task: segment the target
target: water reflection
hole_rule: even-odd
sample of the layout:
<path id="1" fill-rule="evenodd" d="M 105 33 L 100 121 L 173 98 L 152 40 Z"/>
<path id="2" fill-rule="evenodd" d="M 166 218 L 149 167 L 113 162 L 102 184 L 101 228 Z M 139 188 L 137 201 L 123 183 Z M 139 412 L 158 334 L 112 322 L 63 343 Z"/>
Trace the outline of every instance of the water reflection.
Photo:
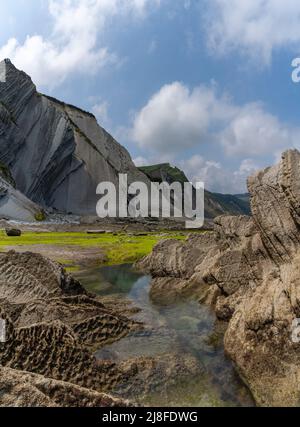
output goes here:
<path id="1" fill-rule="evenodd" d="M 142 310 L 135 316 L 136 320 L 144 322 L 147 326 L 145 331 L 134 333 L 115 343 L 99 350 L 95 355 L 100 359 L 108 359 L 122 361 L 140 356 L 149 357 L 171 354 L 182 355 L 195 358 L 203 369 L 203 375 L 193 376 L 183 383 L 175 383 L 168 393 L 163 395 L 154 391 L 143 397 L 143 404 L 163 406 L 253 406 L 253 401 L 246 387 L 241 382 L 233 369 L 231 362 L 225 357 L 223 349 L 223 335 L 226 325 L 217 322 L 214 313 L 206 307 L 201 305 L 194 301 L 187 301 L 166 306 L 157 306 L 150 301 L 149 294 L 149 288 L 151 277 L 143 275 L 133 270 L 131 265 L 112 266 L 81 272 L 78 277 L 88 290 L 96 293 L 101 296 L 114 296 L 127 297 Z"/>

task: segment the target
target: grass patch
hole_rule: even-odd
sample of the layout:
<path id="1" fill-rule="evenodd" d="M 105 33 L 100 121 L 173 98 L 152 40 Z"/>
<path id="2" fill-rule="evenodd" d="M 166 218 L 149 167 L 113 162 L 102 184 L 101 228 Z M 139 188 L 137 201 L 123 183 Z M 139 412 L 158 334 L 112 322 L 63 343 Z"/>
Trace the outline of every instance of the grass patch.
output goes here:
<path id="1" fill-rule="evenodd" d="M 115 235 L 111 233 L 107 234 L 91 235 L 85 233 L 73 232 L 64 233 L 50 232 L 23 232 L 21 237 L 15 238 L 8 237 L 4 231 L 0 231 L 0 248 L 5 249 L 10 246 L 23 246 L 50 245 L 59 247 L 74 246 L 79 248 L 94 247 L 98 247 L 104 251 L 108 258 L 108 264 L 118 264 L 134 262 L 151 252 L 154 246 L 162 239 L 171 239 L 184 240 L 189 233 L 185 232 L 177 233 L 172 232 L 156 233 L 150 233 L 145 236 L 131 235 L 122 233 Z"/>

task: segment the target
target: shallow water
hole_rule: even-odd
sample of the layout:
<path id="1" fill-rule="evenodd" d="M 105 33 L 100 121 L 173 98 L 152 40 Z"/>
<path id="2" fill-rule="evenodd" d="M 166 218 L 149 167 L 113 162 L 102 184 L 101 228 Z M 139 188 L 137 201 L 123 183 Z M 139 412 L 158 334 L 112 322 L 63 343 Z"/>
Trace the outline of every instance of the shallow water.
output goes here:
<path id="1" fill-rule="evenodd" d="M 142 321 L 147 325 L 145 333 L 136 332 L 113 344 L 100 349 L 95 355 L 100 359 L 109 359 L 121 361 L 141 356 L 162 356 L 170 353 L 194 358 L 201 368 L 201 374 L 192 376 L 176 382 L 176 378 L 172 381 L 172 385 L 162 392 L 150 389 L 144 396 L 127 396 L 141 399 L 142 404 L 156 406 L 253 406 L 253 401 L 248 390 L 242 383 L 236 374 L 231 363 L 224 355 L 222 340 L 224 325 L 218 323 L 212 311 L 194 301 L 186 301 L 165 307 L 154 305 L 149 298 L 149 290 L 151 277 L 135 272 L 130 265 L 121 265 L 88 270 L 78 273 L 77 276 L 85 287 L 101 296 L 111 296 L 126 297 L 142 310 L 135 316 L 136 320 Z"/>

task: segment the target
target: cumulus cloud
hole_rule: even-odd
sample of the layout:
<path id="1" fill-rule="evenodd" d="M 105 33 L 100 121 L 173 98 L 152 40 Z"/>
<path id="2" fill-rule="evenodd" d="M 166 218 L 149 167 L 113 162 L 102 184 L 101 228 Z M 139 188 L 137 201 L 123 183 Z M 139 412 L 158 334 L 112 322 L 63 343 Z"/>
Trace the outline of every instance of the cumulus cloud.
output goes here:
<path id="1" fill-rule="evenodd" d="M 159 4 L 159 0 L 48 0 L 49 12 L 52 22 L 52 31 L 48 38 L 38 35 L 28 35 L 23 42 L 13 38 L 9 39 L 5 45 L 0 48 L 0 58 L 9 57 L 17 67 L 23 69 L 30 74 L 38 85 L 54 86 L 60 83 L 70 74 L 74 72 L 95 73 L 102 67 L 119 61 L 117 55 L 110 51 L 100 40 L 108 20 L 118 16 L 131 16 L 135 18 L 143 18 L 149 8 Z"/>
<path id="2" fill-rule="evenodd" d="M 208 13 L 206 16 L 206 26 L 209 48 L 223 54 L 237 49 L 241 50 L 244 54 L 257 59 L 261 62 L 266 65 L 271 62 L 273 52 L 277 49 L 285 47 L 299 47 L 300 39 L 300 4 L 298 0 L 211 0 L 207 1 Z"/>
<path id="3" fill-rule="evenodd" d="M 287 148 L 292 147 L 299 147 L 300 137 L 300 128 L 294 127 L 281 122 L 278 118 L 265 111 L 262 104 L 257 103 L 252 104 L 248 104 L 240 108 L 236 115 L 232 119 L 226 128 L 219 135 L 219 139 L 225 150 L 228 155 L 255 156 L 260 156 L 271 153 L 275 155 Z"/>
<path id="4" fill-rule="evenodd" d="M 175 82 L 164 86 L 150 98 L 146 105 L 136 114 L 131 132 L 132 139 L 143 149 L 154 152 L 159 152 L 163 155 L 174 156 L 175 153 L 183 153 L 188 149 L 199 149 L 208 144 L 218 144 L 228 156 L 234 156 L 242 158 L 249 157 L 258 157 L 266 154 L 271 155 L 290 147 L 299 147 L 300 137 L 300 128 L 281 122 L 277 117 L 267 112 L 262 103 L 251 103 L 240 106 L 236 104 L 226 95 L 218 96 L 214 87 L 199 86 L 191 90 L 182 83 Z"/>
<path id="5" fill-rule="evenodd" d="M 237 170 L 231 170 L 226 168 L 218 162 L 204 159 L 201 155 L 193 155 L 190 159 L 181 161 L 180 166 L 186 173 L 188 177 L 193 183 L 200 182 L 204 182 L 206 189 L 212 191 L 216 192 L 236 194 L 247 192 L 247 187 L 246 185 L 247 179 L 255 170 L 259 169 L 258 165 L 251 159 L 244 159 Z"/>
<path id="6" fill-rule="evenodd" d="M 212 121 L 219 120 L 225 120 L 232 112 L 232 107 L 228 101 L 224 98 L 217 100 L 214 90 L 203 86 L 191 90 L 186 86 L 179 82 L 175 82 L 164 86 L 155 94 L 151 98 L 145 106 L 136 114 L 131 135 L 134 141 L 142 148 L 157 150 L 163 153 L 168 152 L 177 152 L 199 144 L 203 140 L 207 137 L 207 133 Z"/>

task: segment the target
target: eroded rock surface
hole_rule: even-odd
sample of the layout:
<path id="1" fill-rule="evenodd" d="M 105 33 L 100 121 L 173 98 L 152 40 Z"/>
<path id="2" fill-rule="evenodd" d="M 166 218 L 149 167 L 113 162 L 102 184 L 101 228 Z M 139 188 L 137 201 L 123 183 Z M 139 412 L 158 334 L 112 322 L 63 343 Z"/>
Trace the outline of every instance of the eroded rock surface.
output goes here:
<path id="1" fill-rule="evenodd" d="M 99 393 L 95 391 L 86 389 L 73 384 L 51 379 L 44 376 L 15 370 L 7 368 L 0 368 L 0 383 L 1 395 L 0 402 L 1 406 L 10 407 L 104 407 L 122 407 L 130 405 L 128 401 L 112 397 L 103 393 Z"/>
<path id="2" fill-rule="evenodd" d="M 183 242 L 166 241 L 158 245 L 151 255 L 142 260 L 138 266 L 154 274 L 152 293 L 153 297 L 159 294 L 166 299 L 180 295 L 188 295 L 213 306 L 218 317 L 229 322 L 225 337 L 225 350 L 233 361 L 240 375 L 251 390 L 258 404 L 265 406 L 300 406 L 300 346 L 291 339 L 292 323 L 300 314 L 300 153 L 294 149 L 283 154 L 281 162 L 277 165 L 262 171 L 249 178 L 248 185 L 251 196 L 252 217 L 220 217 L 216 219 L 213 233 L 200 234 Z"/>
<path id="3" fill-rule="evenodd" d="M 35 388 L 40 391 L 33 394 L 32 404 L 60 404 L 59 395 L 70 390 L 70 400 L 66 397 L 62 399 L 61 405 L 80 405 L 80 395 L 84 406 L 106 402 L 114 404 L 114 399 L 103 396 L 101 393 L 111 390 L 124 376 L 122 368 L 111 362 L 97 361 L 93 354 L 93 348 L 116 341 L 140 326 L 119 312 L 106 308 L 94 295 L 87 295 L 80 283 L 67 274 L 60 265 L 37 254 L 9 252 L 0 254 L 0 288 L 1 292 L 0 307 L 1 318 L 6 320 L 6 342 L 0 344 L 0 365 L 10 370 L 4 370 L 4 378 L 11 378 L 12 389 L 7 385 L 0 397 L 0 406 L 12 402 L 17 388 L 24 391 L 23 397 L 16 401 L 16 405 L 25 405 L 31 389 Z M 44 377 L 28 375 L 23 372 L 33 373 Z M 79 387 L 91 390 L 83 390 Z"/>

